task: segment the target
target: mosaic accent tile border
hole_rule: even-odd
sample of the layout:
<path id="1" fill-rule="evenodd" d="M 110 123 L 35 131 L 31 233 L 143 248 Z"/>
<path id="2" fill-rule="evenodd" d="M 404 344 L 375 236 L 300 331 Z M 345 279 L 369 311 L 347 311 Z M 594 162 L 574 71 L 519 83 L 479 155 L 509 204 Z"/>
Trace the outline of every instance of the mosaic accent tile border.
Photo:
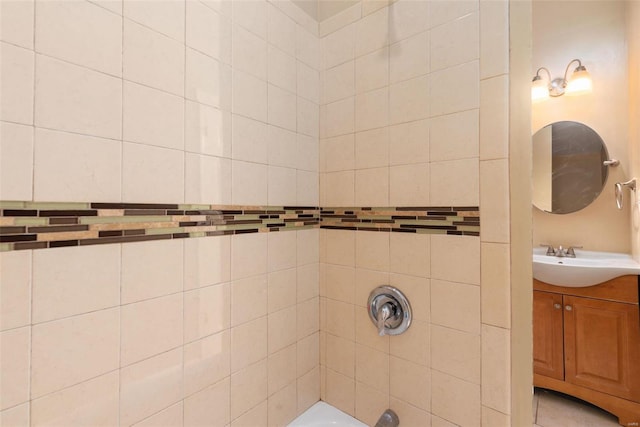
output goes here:
<path id="1" fill-rule="evenodd" d="M 321 228 L 351 230 L 389 232 L 402 232 L 424 234 L 441 234 L 456 235 L 479 236 L 480 230 L 480 215 L 478 207 L 375 207 L 342 208 L 321 208 Z"/>
<path id="2" fill-rule="evenodd" d="M 480 236 L 479 207 L 385 207 L 323 208 L 311 206 L 258 206 L 127 203 L 60 203 L 9 201 L 0 201 L 0 252 L 5 251 L 134 242 L 156 240 L 309 229 L 316 228 L 367 231 Z"/>
<path id="3" fill-rule="evenodd" d="M 319 226 L 319 207 L 298 206 L 266 207 L 172 204 L 114 203 L 52 203 L 30 202 L 2 202 L 0 204 L 0 251 L 47 248 L 183 238 L 214 236 L 315 228 Z"/>

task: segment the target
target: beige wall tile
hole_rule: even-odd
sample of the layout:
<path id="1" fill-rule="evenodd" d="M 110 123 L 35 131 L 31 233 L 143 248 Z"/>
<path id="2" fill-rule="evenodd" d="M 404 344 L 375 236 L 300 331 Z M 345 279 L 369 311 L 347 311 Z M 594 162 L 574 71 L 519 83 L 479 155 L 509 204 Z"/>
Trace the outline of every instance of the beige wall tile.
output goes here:
<path id="1" fill-rule="evenodd" d="M 361 307 L 366 307 L 368 303 L 368 298 L 371 291 L 381 284 L 390 283 L 389 274 L 390 273 L 359 268 L 357 268 L 355 278 L 355 295 L 354 304 Z"/>
<path id="2" fill-rule="evenodd" d="M 167 240 L 155 242 L 141 242 L 122 246 L 121 301 L 124 304 L 179 292 L 183 290 L 183 242 L 176 240 Z M 140 259 L 146 259 L 142 264 Z"/>
<path id="3" fill-rule="evenodd" d="M 232 31 L 232 64 L 233 68 L 253 75 L 262 80 L 267 80 L 267 45 L 266 40 L 250 32 L 238 25 L 234 25 Z M 256 5 L 262 2 L 254 2 Z"/>
<path id="4" fill-rule="evenodd" d="M 389 408 L 393 410 L 404 423 L 410 426 L 418 426 L 431 427 L 431 419 L 430 414 L 426 411 L 422 410 L 403 401 L 402 400 L 391 397 Z"/>
<path id="5" fill-rule="evenodd" d="M 268 233 L 268 272 L 292 268 L 296 266 L 296 233 Z"/>
<path id="6" fill-rule="evenodd" d="M 293 344 L 277 352 L 270 355 L 268 359 L 268 395 L 270 396 L 289 385 L 294 384 L 295 386 L 296 376 L 296 370 L 291 368 L 296 365 L 297 352 L 296 351 L 296 344 Z M 295 396 L 292 400 L 295 407 Z"/>
<path id="7" fill-rule="evenodd" d="M 326 262 L 329 263 L 348 266 L 355 266 L 356 242 L 356 233 L 352 231 L 340 230 L 326 230 Z"/>
<path id="8" fill-rule="evenodd" d="M 351 415 L 355 415 L 355 381 L 352 379 L 344 376 L 329 369 L 326 369 L 326 397 L 324 401 L 346 413 Z"/>
<path id="9" fill-rule="evenodd" d="M 297 327 L 296 326 L 297 311 L 295 305 L 277 312 L 269 314 L 268 319 L 268 352 L 271 354 L 288 346 L 296 342 Z"/>
<path id="10" fill-rule="evenodd" d="M 265 122 L 267 121 L 267 82 L 249 74 L 234 69 L 232 77 L 232 112 L 241 115 Z"/>
<path id="11" fill-rule="evenodd" d="M 389 370 L 390 376 L 390 385 L 389 387 L 390 395 L 419 408 L 427 411 L 431 409 L 431 372 L 429 368 L 401 359 L 392 356 L 390 359 L 390 366 Z"/>
<path id="12" fill-rule="evenodd" d="M 417 276 L 426 277 L 430 277 L 430 248 L 431 236 L 425 235 L 398 233 L 391 233 L 390 238 L 390 258 L 389 263 L 391 272 Z"/>
<path id="13" fill-rule="evenodd" d="M 33 322 L 38 323 L 102 309 L 119 305 L 120 299 L 120 245 L 98 245 L 90 247 L 79 247 L 59 248 L 54 251 L 37 251 L 33 253 L 33 296 L 32 300 L 33 308 Z"/>
<path id="14" fill-rule="evenodd" d="M 267 398 L 267 360 L 263 360 L 236 373 L 231 376 L 231 418 L 234 419 L 243 413 L 252 408 Z"/>
<path id="15" fill-rule="evenodd" d="M 321 171 L 328 172 L 347 170 L 355 168 L 355 134 L 348 134 L 331 138 L 321 140 L 320 143 L 321 166 L 320 167 Z"/>
<path id="16" fill-rule="evenodd" d="M 321 204 L 325 206 L 351 206 L 355 204 L 355 171 L 345 171 L 343 172 L 337 172 L 322 174 L 320 178 L 321 192 Z"/>
<path id="17" fill-rule="evenodd" d="M 3 95 L 0 105 L 0 119 L 25 124 L 33 124 L 34 110 L 34 52 L 11 45 L 7 43 L 0 43 L 0 50 L 3 60 L 0 68 L 3 77 L 0 85 Z"/>
<path id="18" fill-rule="evenodd" d="M 228 330 L 218 333 L 185 345 L 183 354 L 184 364 L 184 395 L 188 396 L 213 384 L 230 375 L 231 351 L 231 343 L 230 338 L 231 334 Z M 234 352 L 234 357 L 238 355 Z"/>
<path id="19" fill-rule="evenodd" d="M 198 2 L 186 2 L 186 42 L 187 46 L 191 47 L 209 56 L 227 63 L 231 63 L 231 27 L 230 18 L 219 13 Z"/>
<path id="20" fill-rule="evenodd" d="M 124 368 L 120 372 L 120 425 L 131 425 L 179 401 L 183 395 L 183 353 L 181 348 L 161 354 Z"/>
<path id="21" fill-rule="evenodd" d="M 184 124 L 184 142 L 185 150 L 214 156 L 225 157 L 231 157 L 232 151 L 232 115 L 227 111 L 199 103 L 186 100 L 186 104 Z"/>
<path id="22" fill-rule="evenodd" d="M 318 138 L 320 134 L 319 108 L 318 104 L 307 100 L 301 97 L 297 97 L 296 100 L 296 118 L 297 122 L 296 127 L 298 133 L 313 137 Z"/>
<path id="23" fill-rule="evenodd" d="M 322 72 L 321 99 L 323 104 L 328 104 L 346 98 L 350 97 L 355 95 L 355 62 L 351 60 Z"/>
<path id="24" fill-rule="evenodd" d="M 297 377 L 299 378 L 319 366 L 319 333 L 315 333 L 305 338 L 299 339 L 297 342 Z"/>
<path id="25" fill-rule="evenodd" d="M 487 159 L 508 158 L 508 152 L 508 92 L 509 78 L 505 75 L 480 81 L 480 107 L 482 112 L 480 115 L 480 158 L 484 160 Z"/>
<path id="26" fill-rule="evenodd" d="M 125 366 L 149 357 L 182 345 L 183 339 L 183 297 L 181 293 L 124 306 L 121 310 L 121 365 Z"/>
<path id="27" fill-rule="evenodd" d="M 391 45 L 390 50 L 390 79 L 391 83 L 395 83 L 423 75 L 429 71 L 430 54 L 429 49 L 429 32 L 426 31 Z"/>
<path id="28" fill-rule="evenodd" d="M 309 264 L 304 266 L 298 267 L 297 272 L 297 286 L 296 293 L 297 301 L 300 302 L 306 301 L 312 298 L 319 296 L 319 283 L 320 279 L 319 264 Z"/>
<path id="29" fill-rule="evenodd" d="M 325 133 L 322 137 L 332 137 L 346 134 L 354 132 L 355 126 L 355 97 L 349 97 L 342 100 L 331 103 L 326 105 L 326 110 L 323 125 Z"/>
<path id="30" fill-rule="evenodd" d="M 142 24 L 154 30 L 180 41 L 184 42 L 185 30 L 185 8 L 181 2 L 161 1 L 163 2 L 140 2 L 133 0 L 125 0 L 123 6 L 123 12 L 124 16 Z"/>
<path id="31" fill-rule="evenodd" d="M 183 427 L 183 413 L 184 409 L 182 401 L 167 408 L 138 423 L 134 424 L 135 427 L 153 427 L 161 425 L 167 427 Z"/>
<path id="32" fill-rule="evenodd" d="M 477 237 L 467 236 L 463 237 L 457 236 L 433 235 L 431 238 L 431 278 L 478 285 L 480 284 L 480 241 Z"/>
<path id="33" fill-rule="evenodd" d="M 443 326 L 452 328 L 474 334 L 480 333 L 480 290 L 478 286 L 462 284 L 437 280 L 431 280 L 431 319 L 432 323 Z"/>
<path id="34" fill-rule="evenodd" d="M 87 2 L 46 2 L 36 4 L 35 39 L 36 43 L 35 48 L 38 52 L 116 76 L 122 76 L 122 17 L 109 12 L 98 5 Z"/>
<path id="35" fill-rule="evenodd" d="M 268 21 L 267 30 L 267 38 L 269 42 L 283 51 L 290 55 L 295 55 L 296 45 L 296 22 L 276 7 L 270 3 L 267 7 L 268 8 L 267 17 Z"/>
<path id="36" fill-rule="evenodd" d="M 356 131 L 360 131 L 386 126 L 389 122 L 389 90 L 386 86 L 382 88 L 358 94 L 355 99 L 355 127 Z"/>
<path id="37" fill-rule="evenodd" d="M 2 272 L 0 284 L 0 292 L 2 296 L 0 303 L 0 330 L 4 330 L 11 329 L 31 324 L 31 298 L 32 269 L 32 251 L 12 251 L 0 253 L 0 268 Z"/>
<path id="38" fill-rule="evenodd" d="M 266 273 L 248 278 L 238 280 L 231 283 L 231 325 L 235 326 L 257 318 L 267 315 L 267 302 L 268 290 Z"/>
<path id="39" fill-rule="evenodd" d="M 169 148 L 184 149 L 184 99 L 155 89 L 133 83 L 125 82 L 124 87 L 124 113 L 123 136 L 124 140 Z"/>
<path id="40" fill-rule="evenodd" d="M 305 64 L 316 70 L 320 70 L 321 55 L 320 50 L 321 40 L 311 32 L 299 25 L 296 25 L 296 58 Z"/>
<path id="41" fill-rule="evenodd" d="M 0 198 L 4 200 L 31 200 L 33 196 L 33 172 L 34 132 L 32 126 L 26 126 L 5 122 L 0 122 L 0 151 L 2 155 L 0 158 Z"/>
<path id="42" fill-rule="evenodd" d="M 355 203 L 359 206 L 384 206 L 388 205 L 389 195 L 389 168 L 382 168 L 364 169 L 355 171 Z"/>
<path id="43" fill-rule="evenodd" d="M 297 305 L 297 338 L 298 340 L 303 338 L 318 331 L 320 326 L 319 316 L 319 298 L 312 298 Z"/>
<path id="44" fill-rule="evenodd" d="M 510 290 L 510 258 L 509 247 L 507 244 L 489 243 L 482 243 L 481 246 L 482 277 L 481 282 L 482 322 L 488 324 L 505 328 L 509 328 L 511 321 Z"/>
<path id="45" fill-rule="evenodd" d="M 312 229 L 310 230 L 301 230 L 296 232 L 297 250 L 297 265 L 300 266 L 313 263 L 319 263 L 319 239 L 320 233 L 319 229 Z"/>
<path id="46" fill-rule="evenodd" d="M 207 287 L 184 293 L 184 342 L 190 342 L 230 327 L 230 311 L 231 307 L 230 284 L 221 284 Z"/>
<path id="47" fill-rule="evenodd" d="M 30 326 L 7 331 L 0 333 L 0 354 L 2 358 L 2 365 L 0 369 L 0 387 L 2 390 L 2 399 L 0 402 L 0 409 L 3 410 L 30 400 L 30 378 L 31 330 Z"/>
<path id="48" fill-rule="evenodd" d="M 390 124 L 398 124 L 423 119 L 428 117 L 430 113 L 429 99 L 430 83 L 426 75 L 390 85 L 389 99 Z"/>
<path id="49" fill-rule="evenodd" d="M 328 69 L 352 59 L 355 57 L 355 25 L 348 25 L 343 28 L 323 38 L 322 39 L 322 52 L 324 69 Z"/>
<path id="50" fill-rule="evenodd" d="M 328 264 L 325 267 L 324 282 L 325 296 L 328 298 L 344 302 L 353 304 L 355 296 L 355 268 Z"/>
<path id="51" fill-rule="evenodd" d="M 356 93 L 361 93 L 386 86 L 389 82 L 389 48 L 386 47 L 370 53 L 356 58 L 355 63 L 355 87 Z"/>
<path id="52" fill-rule="evenodd" d="M 234 235 L 231 240 L 231 276 L 233 280 L 261 274 L 267 273 L 267 250 L 268 246 L 266 234 L 256 233 L 257 234 Z"/>
<path id="53" fill-rule="evenodd" d="M 269 83 L 268 88 L 268 122 L 275 125 L 292 131 L 296 131 L 297 121 L 297 100 L 295 95 Z"/>
<path id="54" fill-rule="evenodd" d="M 479 107 L 479 61 L 472 61 L 467 63 L 450 67 L 430 74 L 429 76 L 430 98 L 430 112 L 432 116 L 436 116 L 446 114 L 467 110 Z M 456 92 L 451 92 L 450 87 L 456 87 Z"/>
<path id="55" fill-rule="evenodd" d="M 430 33 L 430 51 L 431 69 L 433 71 L 468 62 L 479 58 L 479 14 L 475 12 L 433 28 Z"/>
<path id="56" fill-rule="evenodd" d="M 355 414 L 358 419 L 363 421 L 368 425 L 375 425 L 375 424 L 380 416 L 389 406 L 389 396 L 387 392 L 378 390 L 370 387 L 360 382 L 356 382 L 355 409 Z"/>
<path id="57" fill-rule="evenodd" d="M 271 273 L 269 272 L 267 288 L 268 313 L 272 313 L 291 306 L 296 303 L 296 288 L 297 284 L 296 279 L 296 275 L 297 271 L 294 267 L 293 269 L 283 270 Z"/>
<path id="58" fill-rule="evenodd" d="M 190 48 L 186 48 L 186 53 L 185 76 L 185 97 L 190 100 L 216 107 L 229 111 L 231 106 L 231 67 L 219 61 Z"/>
<path id="59" fill-rule="evenodd" d="M 481 380 L 480 361 L 480 336 L 476 334 L 471 334 L 453 329 L 443 327 L 436 325 L 432 325 L 431 330 L 431 366 L 437 370 L 475 384 L 480 384 Z"/>
<path id="60" fill-rule="evenodd" d="M 360 56 L 367 53 L 377 50 L 388 45 L 389 41 L 389 9 L 384 8 L 359 20 L 355 25 L 355 35 L 356 39 L 355 44 L 355 48 L 356 56 Z"/>
<path id="61" fill-rule="evenodd" d="M 430 283 L 429 279 L 412 276 L 396 274 L 390 274 L 389 284 L 401 290 L 407 297 L 410 301 L 412 309 L 412 316 L 417 320 L 423 320 L 428 321 L 430 317 L 430 310 L 429 306 L 430 302 Z"/>
<path id="62" fill-rule="evenodd" d="M 268 21 L 267 10 L 267 5 L 265 2 L 257 0 L 250 0 L 240 4 L 233 4 L 232 6 L 235 20 L 241 25 L 248 29 L 263 39 L 267 38 Z"/>
<path id="63" fill-rule="evenodd" d="M 268 166 L 268 204 L 272 206 L 282 206 L 291 205 L 295 203 L 297 196 L 297 190 L 296 181 L 297 177 L 296 170 L 291 168 L 285 168 Z"/>
<path id="64" fill-rule="evenodd" d="M 184 153 L 180 151 L 138 144 L 123 143 L 123 157 L 122 198 L 124 202 L 166 203 L 167 199 L 179 202 L 184 199 Z"/>
<path id="65" fill-rule="evenodd" d="M 510 416 L 494 410 L 485 406 L 482 406 L 482 425 L 500 427 L 507 427 L 511 425 L 511 421 Z"/>
<path id="66" fill-rule="evenodd" d="M 386 335 L 382 337 L 379 336 L 375 325 L 373 324 L 368 315 L 367 309 L 363 307 L 355 307 L 355 319 L 356 323 L 355 328 L 355 341 L 360 344 L 370 347 L 378 351 L 388 353 L 390 348 L 390 337 Z"/>
<path id="67" fill-rule="evenodd" d="M 432 413 L 453 423 L 459 425 L 479 426 L 481 421 L 480 394 L 480 386 L 462 380 L 435 370 L 432 373 Z"/>
<path id="68" fill-rule="evenodd" d="M 382 167 L 389 165 L 389 154 L 390 146 L 389 129 L 386 127 L 356 133 L 355 144 L 355 169 Z"/>
<path id="69" fill-rule="evenodd" d="M 122 123 L 122 80 L 43 56 L 36 56 L 36 72 L 37 76 L 35 88 L 36 97 L 35 112 L 35 124 L 42 127 L 63 130 L 110 138 L 119 139 L 121 135 Z"/>
<path id="70" fill-rule="evenodd" d="M 392 165 L 402 165 L 414 163 L 426 163 L 429 161 L 430 139 L 429 120 L 421 120 L 389 127 L 390 139 L 394 142 L 389 148 L 389 163 Z"/>
<path id="71" fill-rule="evenodd" d="M 235 114 L 232 117 L 232 157 L 236 160 L 242 160 L 266 164 L 268 163 L 268 149 L 271 138 L 268 132 L 267 124 Z"/>
<path id="72" fill-rule="evenodd" d="M 219 204 L 231 204 L 231 160 L 218 157 L 186 153 L 185 156 L 185 202 L 190 203 Z"/>
<path id="73" fill-rule="evenodd" d="M 430 187 L 429 183 L 430 177 L 430 171 L 429 164 L 425 163 L 421 164 L 417 164 L 397 166 L 390 167 L 390 206 L 408 206 L 415 205 L 426 206 L 430 204 Z"/>
<path id="74" fill-rule="evenodd" d="M 0 422 L 3 426 L 12 427 L 16 427 L 25 426 L 30 424 L 30 403 L 24 403 L 24 404 L 12 407 L 12 408 L 2 411 L 0 411 Z"/>
<path id="75" fill-rule="evenodd" d="M 479 202 L 479 162 L 477 157 L 468 159 L 442 162 L 434 162 L 430 164 L 430 203 L 435 206 L 478 206 Z"/>
<path id="76" fill-rule="evenodd" d="M 326 299 L 326 332 L 353 341 L 355 337 L 355 330 L 354 307 L 353 305 L 337 301 Z"/>
<path id="77" fill-rule="evenodd" d="M 210 238 L 192 238 L 184 240 L 184 286 L 185 290 L 226 282 L 230 280 L 230 256 L 231 236 L 219 236 L 214 239 Z"/>
<path id="78" fill-rule="evenodd" d="M 120 359 L 119 330 L 119 309 L 115 308 L 72 317 L 34 326 L 32 331 L 31 376 L 31 397 L 36 398 L 119 368 Z"/>
<path id="79" fill-rule="evenodd" d="M 121 201 L 121 143 L 117 141 L 67 133 L 36 129 L 35 134 L 35 156 L 33 162 L 34 178 L 34 199 L 41 200 L 71 201 L 86 200 Z"/>
<path id="80" fill-rule="evenodd" d="M 356 266 L 359 268 L 364 268 L 381 271 L 389 271 L 389 265 L 390 237 L 388 233 L 368 232 L 360 232 L 356 234 Z"/>
<path id="81" fill-rule="evenodd" d="M 444 161 L 478 157 L 479 149 L 479 109 L 470 110 L 446 115 L 433 118 L 431 122 L 430 147 L 431 161 Z"/>
<path id="82" fill-rule="evenodd" d="M 297 73 L 297 95 L 302 97 L 315 103 L 320 103 L 320 75 L 318 71 L 300 61 L 296 61 Z"/>
<path id="83" fill-rule="evenodd" d="M 266 426 L 268 422 L 268 403 L 266 399 L 264 401 L 248 411 L 243 414 L 232 421 L 231 426 L 236 427 L 245 427 Z"/>
<path id="84" fill-rule="evenodd" d="M 296 384 L 294 381 L 293 383 L 272 395 L 268 399 L 268 422 L 270 426 L 286 426 L 297 416 Z"/>
<path id="85" fill-rule="evenodd" d="M 389 8 L 389 15 L 390 19 L 389 28 L 390 39 L 392 43 L 402 40 L 410 36 L 421 32 L 427 29 L 427 25 L 429 21 L 429 9 L 428 2 L 417 2 L 404 0 L 392 3 Z"/>
<path id="86" fill-rule="evenodd" d="M 32 425 L 117 425 L 119 412 L 118 401 L 119 381 L 118 372 L 112 372 L 35 400 L 31 404 L 31 419 Z"/>
<path id="87" fill-rule="evenodd" d="M 298 378 L 297 383 L 297 404 L 298 414 L 300 414 L 317 402 L 320 398 L 320 368 L 316 367 L 305 375 Z"/>
<path id="88" fill-rule="evenodd" d="M 399 335 L 390 337 L 390 354 L 399 358 L 407 360 L 423 366 L 431 366 L 431 354 L 430 356 L 431 343 L 429 323 L 421 320 L 413 320 L 408 330 Z"/>
<path id="89" fill-rule="evenodd" d="M 197 425 L 218 426 L 223 427 L 229 423 L 230 419 L 230 380 L 226 377 L 224 380 L 188 397 L 184 401 L 184 424 L 193 426 Z"/>
<path id="90" fill-rule="evenodd" d="M 463 16 L 478 10 L 478 3 L 474 1 L 458 1 L 454 3 L 442 2 L 436 2 L 430 5 L 429 13 L 429 27 L 432 28 Z"/>
<path id="91" fill-rule="evenodd" d="M 509 71 L 509 17 L 509 10 L 508 3 L 504 2 L 481 1 L 479 4 L 480 12 L 480 77 L 484 78 L 505 73 Z"/>
<path id="92" fill-rule="evenodd" d="M 480 189 L 481 213 L 483 220 L 482 224 L 481 237 L 483 241 L 493 242 L 510 243 L 510 216 L 509 173 L 509 164 L 508 159 L 480 161 L 480 179 L 483 184 Z"/>
<path id="93" fill-rule="evenodd" d="M 365 384 L 379 391 L 386 393 L 389 389 L 390 375 L 390 362 L 389 355 L 385 352 L 380 352 L 356 343 L 355 356 L 355 377 L 357 381 Z"/>
<path id="94" fill-rule="evenodd" d="M 28 0 L 19 2 L 7 2 L 2 5 L 2 11 L 0 37 L 1 40 L 26 48 L 33 49 L 34 45 L 34 33 L 33 29 L 34 15 L 34 0 Z"/>
<path id="95" fill-rule="evenodd" d="M 268 180 L 268 169 L 267 165 L 263 165 L 233 160 L 232 163 L 232 203 L 244 205 L 266 205 L 268 202 L 267 186 Z"/>
<path id="96" fill-rule="evenodd" d="M 511 361 L 511 348 L 510 344 L 511 336 L 509 330 L 487 325 L 482 325 L 482 377 L 483 379 L 481 388 L 482 392 L 482 404 L 486 406 L 507 414 L 511 412 L 511 388 L 510 383 Z"/>
<path id="97" fill-rule="evenodd" d="M 267 357 L 267 338 L 268 330 L 266 316 L 231 328 L 231 372 L 236 372 L 246 367 Z"/>
<path id="98" fill-rule="evenodd" d="M 326 367 L 350 378 L 356 378 L 356 345 L 353 341 L 344 339 L 327 333 L 326 338 Z"/>

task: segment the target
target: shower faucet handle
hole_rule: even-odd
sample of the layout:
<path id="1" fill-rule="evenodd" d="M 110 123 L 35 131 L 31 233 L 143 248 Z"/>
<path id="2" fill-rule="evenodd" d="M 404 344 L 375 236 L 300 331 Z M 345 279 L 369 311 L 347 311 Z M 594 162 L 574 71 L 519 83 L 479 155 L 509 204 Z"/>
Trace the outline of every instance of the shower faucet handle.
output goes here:
<path id="1" fill-rule="evenodd" d="M 379 336 L 385 336 L 385 329 L 386 325 L 385 324 L 386 320 L 390 318 L 395 310 L 393 306 L 389 301 L 381 306 L 378 310 L 377 317 L 377 327 Z"/>

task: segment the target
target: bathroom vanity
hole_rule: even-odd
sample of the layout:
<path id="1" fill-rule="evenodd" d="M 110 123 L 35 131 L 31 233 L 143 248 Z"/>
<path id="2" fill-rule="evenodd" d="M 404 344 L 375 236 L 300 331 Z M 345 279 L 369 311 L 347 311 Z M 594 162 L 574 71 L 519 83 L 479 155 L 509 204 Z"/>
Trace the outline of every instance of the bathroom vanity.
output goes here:
<path id="1" fill-rule="evenodd" d="M 534 385 L 568 394 L 594 404 L 617 416 L 622 426 L 640 426 L 640 338 L 639 275 L 625 275 L 593 286 L 581 287 L 553 285 L 534 279 L 533 287 Z"/>

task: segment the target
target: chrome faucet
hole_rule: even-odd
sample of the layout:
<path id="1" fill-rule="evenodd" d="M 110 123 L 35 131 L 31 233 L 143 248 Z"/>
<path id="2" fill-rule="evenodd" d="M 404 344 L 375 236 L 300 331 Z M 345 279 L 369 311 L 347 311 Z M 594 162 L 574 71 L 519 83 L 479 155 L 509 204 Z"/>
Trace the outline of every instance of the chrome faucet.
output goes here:
<path id="1" fill-rule="evenodd" d="M 575 249 L 581 249 L 583 246 L 571 246 L 565 249 L 561 244 L 556 250 L 552 245 L 544 244 L 540 245 L 547 248 L 546 255 L 549 256 L 561 257 L 576 258 Z"/>

